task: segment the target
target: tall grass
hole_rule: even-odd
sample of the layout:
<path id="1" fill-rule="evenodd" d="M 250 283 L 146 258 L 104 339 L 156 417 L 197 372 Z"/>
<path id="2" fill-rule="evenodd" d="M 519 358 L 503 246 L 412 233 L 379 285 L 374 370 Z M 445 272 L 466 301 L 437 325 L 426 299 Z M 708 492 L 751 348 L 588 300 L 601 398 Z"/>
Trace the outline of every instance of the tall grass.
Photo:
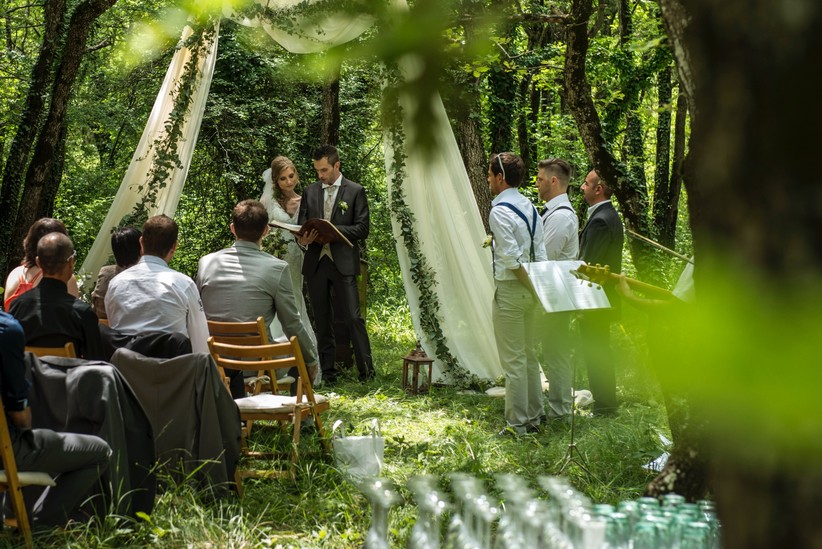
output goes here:
<path id="1" fill-rule="evenodd" d="M 498 438 L 493 435 L 503 427 L 503 400 L 480 394 L 469 394 L 450 388 L 436 388 L 429 394 L 412 397 L 401 389 L 401 357 L 414 347 L 415 339 L 406 305 L 387 303 L 369 306 L 368 323 L 379 380 L 366 383 L 358 382 L 354 371 L 344 373 L 339 383 L 322 391 L 331 396 L 331 410 L 323 416 L 327 428 L 336 419 L 342 419 L 352 433 L 364 432 L 368 418 L 379 416 L 386 441 L 384 475 L 394 481 L 407 501 L 391 512 L 392 546 L 405 546 L 417 513 L 405 488 L 409 477 L 426 472 L 443 478 L 451 471 L 463 471 L 492 482 L 494 472 L 507 472 L 522 475 L 537 489 L 536 477 L 557 473 L 569 444 L 568 428 L 549 428 L 536 435 L 517 438 Z M 159 497 L 153 515 L 135 520 L 102 520 L 38 538 L 38 547 L 267 547 L 338 548 L 360 547 L 370 523 L 370 508 L 358 489 L 340 475 L 331 459 L 323 458 L 316 435 L 304 435 L 302 442 L 309 454 L 302 457 L 296 480 L 246 480 L 243 501 L 231 496 L 213 502 L 186 485 L 172 485 Z M 576 444 L 590 467 L 590 476 L 572 463 L 566 472 L 575 486 L 599 503 L 637 497 L 653 475 L 640 467 L 662 451 L 657 433 L 667 433 L 665 415 L 655 382 L 642 366 L 643 340 L 632 334 L 642 333 L 642 319 L 626 309 L 623 327 L 614 330 L 619 390 L 622 406 L 616 418 L 596 418 L 583 415 L 578 418 Z M 287 445 L 290 437 L 282 435 L 275 426 L 255 423 L 253 443 L 260 446 Z M 583 372 L 578 372 L 576 387 L 586 386 Z M 13 546 L 14 538 L 3 538 L 0 542 Z"/>

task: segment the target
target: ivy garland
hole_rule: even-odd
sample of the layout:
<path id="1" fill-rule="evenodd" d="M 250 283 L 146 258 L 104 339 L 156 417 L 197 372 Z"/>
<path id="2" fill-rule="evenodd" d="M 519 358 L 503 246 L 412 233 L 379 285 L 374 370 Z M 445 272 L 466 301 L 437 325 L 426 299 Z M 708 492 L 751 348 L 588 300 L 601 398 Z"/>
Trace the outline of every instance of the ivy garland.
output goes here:
<path id="1" fill-rule="evenodd" d="M 403 185 L 406 178 L 405 167 L 406 158 L 405 147 L 405 135 L 401 125 L 403 111 L 396 93 L 397 86 L 388 86 L 385 93 L 382 107 L 383 111 L 384 125 L 389 134 L 393 153 L 391 160 L 392 170 L 392 186 L 389 198 L 389 211 L 400 226 L 401 237 L 409 257 L 411 277 L 419 293 L 419 313 L 420 327 L 430 341 L 435 345 L 436 355 L 443 365 L 446 372 L 456 386 L 479 388 L 486 384 L 481 379 L 461 366 L 458 359 L 451 353 L 447 340 L 441 328 L 441 320 L 438 313 L 440 306 L 439 300 L 434 288 L 437 284 L 435 273 L 421 249 L 419 239 L 414 228 L 415 216 L 406 203 L 403 191 Z M 390 81 L 397 82 L 399 77 L 395 69 L 386 71 Z"/>
<path id="2" fill-rule="evenodd" d="M 176 88 L 170 93 L 175 103 L 164 125 L 164 132 L 149 146 L 149 151 L 154 150 L 154 157 L 145 182 L 136 187 L 139 193 L 146 191 L 141 201 L 119 223 L 120 227 L 131 225 L 138 226 L 148 219 L 148 212 L 157 205 L 157 193 L 166 186 L 173 170 L 183 167 L 178 154 L 178 144 L 181 139 L 184 125 L 189 115 L 197 84 L 200 79 L 199 64 L 203 56 L 216 38 L 217 26 L 212 20 L 208 19 L 196 26 L 192 35 L 178 45 L 178 49 L 185 47 L 191 51 L 191 55 L 184 67 Z"/>

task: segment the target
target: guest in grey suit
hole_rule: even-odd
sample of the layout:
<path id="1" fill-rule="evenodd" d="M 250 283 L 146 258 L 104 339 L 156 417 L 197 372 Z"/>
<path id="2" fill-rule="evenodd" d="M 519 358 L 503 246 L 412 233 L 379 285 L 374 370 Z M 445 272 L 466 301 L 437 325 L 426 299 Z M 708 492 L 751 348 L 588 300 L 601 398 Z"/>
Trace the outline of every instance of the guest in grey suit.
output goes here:
<path id="1" fill-rule="evenodd" d="M 587 311 L 580 315 L 580 335 L 583 343 L 582 350 L 587 365 L 590 388 L 594 399 L 594 413 L 600 415 L 614 415 L 617 409 L 615 373 L 610 344 L 610 327 L 612 320 L 618 318 L 620 310 L 620 299 L 613 285 L 605 285 L 604 289 L 612 307 L 611 309 Z M 585 200 L 588 205 L 588 219 L 581 235 L 580 246 L 580 259 L 589 264 L 608 265 L 612 273 L 620 273 L 621 269 L 624 234 L 623 224 L 610 199 L 612 191 L 608 184 L 594 171 L 590 171 L 581 187 Z"/>
<path id="2" fill-rule="evenodd" d="M 324 218 L 330 222 L 353 244 L 353 248 L 340 242 L 323 245 L 314 242 L 317 235 L 315 231 L 301 237 L 300 246 L 308 246 L 304 259 L 303 274 L 307 282 L 315 323 L 323 380 L 332 383 L 338 375 L 335 365 L 335 339 L 332 322 L 332 288 L 341 305 L 341 310 L 334 310 L 333 314 L 348 327 L 357 361 L 360 380 L 372 379 L 375 375 L 366 325 L 360 311 L 356 279 L 360 268 L 359 241 L 367 238 L 369 231 L 369 211 L 366 194 L 363 187 L 345 178 L 340 171 L 340 159 L 336 148 L 330 145 L 323 145 L 314 152 L 313 160 L 319 180 L 305 188 L 299 211 L 299 224 L 313 218 Z"/>
<path id="3" fill-rule="evenodd" d="M 230 247 L 200 258 L 196 280 L 207 318 L 214 321 L 237 322 L 252 321 L 263 315 L 267 327 L 276 315 L 287 337 L 296 336 L 309 372 L 316 372 L 318 364 L 317 351 L 297 309 L 293 286 L 286 262 L 260 250 L 261 239 L 268 233 L 268 214 L 264 206 L 256 200 L 244 200 L 234 207 L 230 228 L 237 241 Z M 232 394 L 236 399 L 245 395 L 241 375 L 232 375 L 231 384 Z"/>

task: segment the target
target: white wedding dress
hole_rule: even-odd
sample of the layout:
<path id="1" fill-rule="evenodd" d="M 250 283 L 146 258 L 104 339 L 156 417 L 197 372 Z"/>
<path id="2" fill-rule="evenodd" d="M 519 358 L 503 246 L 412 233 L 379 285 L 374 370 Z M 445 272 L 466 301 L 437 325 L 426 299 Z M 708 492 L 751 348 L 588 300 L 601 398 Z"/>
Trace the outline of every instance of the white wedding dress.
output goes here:
<path id="1" fill-rule="evenodd" d="M 272 229 L 265 239 L 276 239 L 281 243 L 285 243 L 284 252 L 276 255 L 288 263 L 288 269 L 291 277 L 297 308 L 307 332 L 316 347 L 316 337 L 308 316 L 303 291 L 303 277 L 301 273 L 304 253 L 300 248 L 293 234 L 283 229 Z M 266 207 L 269 219 L 292 224 L 298 224 L 299 209 L 292 216 L 287 213 L 273 196 L 270 168 L 263 175 L 265 186 L 260 202 Z M 271 334 L 274 339 L 284 335 L 281 325 L 276 315 L 270 326 Z M 266 248 L 265 241 L 262 247 Z"/>

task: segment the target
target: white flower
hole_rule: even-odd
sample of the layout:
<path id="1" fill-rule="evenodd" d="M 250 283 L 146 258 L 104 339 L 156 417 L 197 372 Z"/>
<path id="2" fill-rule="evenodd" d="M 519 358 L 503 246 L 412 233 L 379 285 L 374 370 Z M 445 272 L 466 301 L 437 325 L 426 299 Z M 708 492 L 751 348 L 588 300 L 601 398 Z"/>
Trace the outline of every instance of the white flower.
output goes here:
<path id="1" fill-rule="evenodd" d="M 482 247 L 485 248 L 490 247 L 493 241 L 493 236 L 492 234 L 488 234 L 482 243 Z"/>
<path id="2" fill-rule="evenodd" d="M 349 207 L 346 201 L 340 201 L 338 204 L 338 206 L 343 212 L 347 211 L 348 207 Z"/>

